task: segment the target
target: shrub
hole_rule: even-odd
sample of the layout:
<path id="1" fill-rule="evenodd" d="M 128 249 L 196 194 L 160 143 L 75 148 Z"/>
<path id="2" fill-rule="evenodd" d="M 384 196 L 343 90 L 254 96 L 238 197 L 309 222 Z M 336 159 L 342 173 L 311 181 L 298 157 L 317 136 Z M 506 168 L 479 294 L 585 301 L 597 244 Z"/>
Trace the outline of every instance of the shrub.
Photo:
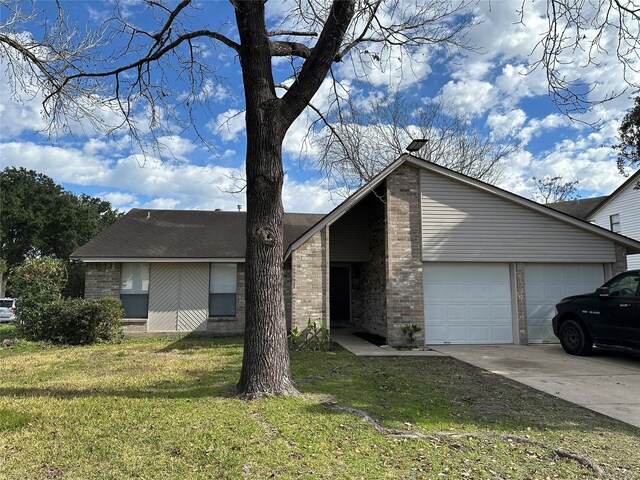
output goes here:
<path id="1" fill-rule="evenodd" d="M 18 328 L 21 335 L 31 340 L 71 344 L 85 344 L 116 339 L 121 335 L 121 321 L 123 313 L 120 299 L 102 298 L 91 301 L 74 298 L 61 299 L 61 293 L 66 281 L 66 269 L 63 261 L 49 258 L 27 259 L 22 265 L 13 269 L 10 278 L 10 285 L 18 298 L 17 309 Z"/>
<path id="2" fill-rule="evenodd" d="M 17 320 L 19 329 L 23 335 L 29 338 L 41 337 L 43 324 L 42 310 L 44 306 L 61 298 L 61 292 L 66 280 L 66 272 L 63 261 L 50 258 L 27 259 L 20 265 L 13 268 L 8 278 L 8 287 L 12 296 L 17 297 Z"/>
<path id="3" fill-rule="evenodd" d="M 320 324 L 313 322 L 309 318 L 307 326 L 301 333 L 295 325 L 289 334 L 290 348 L 301 351 L 326 351 L 330 346 L 330 338 L 328 329 Z"/>
<path id="4" fill-rule="evenodd" d="M 121 327 L 122 309 L 120 300 L 113 298 L 103 298 L 90 301 L 79 299 L 60 299 L 46 305 L 41 309 L 39 321 L 36 328 L 28 332 L 30 337 L 35 340 L 44 340 L 56 343 L 73 344 L 88 344 L 100 341 L 109 341 L 118 338 L 121 334 Z"/>

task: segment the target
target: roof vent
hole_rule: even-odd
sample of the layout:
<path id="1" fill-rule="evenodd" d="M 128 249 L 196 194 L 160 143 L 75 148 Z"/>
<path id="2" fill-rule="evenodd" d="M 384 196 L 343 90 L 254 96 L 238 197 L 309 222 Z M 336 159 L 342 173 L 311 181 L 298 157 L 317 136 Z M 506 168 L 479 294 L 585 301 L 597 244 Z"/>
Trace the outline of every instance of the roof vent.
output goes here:
<path id="1" fill-rule="evenodd" d="M 151 214 L 149 210 L 147 213 L 147 217 L 145 218 L 149 219 L 151 216 Z"/>
<path id="2" fill-rule="evenodd" d="M 213 211 L 217 212 L 224 211 L 220 208 L 217 208 Z"/>
<path id="3" fill-rule="evenodd" d="M 242 207 L 242 205 L 237 205 L 237 208 L 239 212 L 241 211 Z"/>

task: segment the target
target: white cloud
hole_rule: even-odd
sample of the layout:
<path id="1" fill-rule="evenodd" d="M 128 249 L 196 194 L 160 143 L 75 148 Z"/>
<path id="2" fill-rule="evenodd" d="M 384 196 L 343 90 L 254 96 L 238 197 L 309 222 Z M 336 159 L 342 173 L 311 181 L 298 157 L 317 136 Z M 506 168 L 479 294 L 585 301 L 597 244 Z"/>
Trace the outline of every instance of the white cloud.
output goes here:
<path id="1" fill-rule="evenodd" d="M 330 191 L 320 181 L 312 180 L 300 183 L 293 181 L 286 175 L 283 191 L 283 203 L 285 211 L 311 213 L 325 213 L 336 207 L 331 198 Z"/>
<path id="2" fill-rule="evenodd" d="M 143 204 L 142 207 L 145 208 L 158 209 L 162 209 L 169 210 L 178 208 L 182 202 L 180 200 L 173 198 L 165 198 L 159 197 Z"/>
<path id="3" fill-rule="evenodd" d="M 238 138 L 240 133 L 244 131 L 246 127 L 245 120 L 245 112 L 235 109 L 230 109 L 216 116 L 216 119 L 208 123 L 207 127 L 224 141 L 236 141 Z"/>
<path id="4" fill-rule="evenodd" d="M 536 118 L 529 121 L 517 134 L 517 136 L 525 145 L 529 143 L 531 139 L 539 136 L 544 132 L 562 126 L 566 127 L 569 126 L 573 126 L 577 128 L 582 126 L 577 124 L 572 124 L 570 120 L 565 116 L 560 114 L 551 114 L 540 119 Z"/>
<path id="5" fill-rule="evenodd" d="M 102 192 L 95 195 L 109 202 L 116 207 L 122 207 L 137 203 L 137 198 L 135 195 L 128 193 L 115 191 L 113 192 Z"/>
<path id="6" fill-rule="evenodd" d="M 163 136 L 158 139 L 159 151 L 162 157 L 172 158 L 177 160 L 184 161 L 188 160 L 188 155 L 194 151 L 196 147 L 192 141 L 183 137 L 176 135 L 172 135 L 170 136 Z"/>
<path id="7" fill-rule="evenodd" d="M 233 95 L 231 93 L 222 83 L 215 83 L 210 79 L 205 79 L 204 83 L 201 86 L 199 91 L 195 92 L 186 92 L 178 96 L 178 100 L 182 102 L 185 101 L 196 101 L 203 102 L 208 100 L 212 100 L 220 102 L 226 100 Z M 210 55 L 204 55 L 205 58 Z"/>
<path id="8" fill-rule="evenodd" d="M 125 209 L 132 207 L 194 209 L 212 209 L 236 210 L 239 203 L 246 209 L 245 192 L 236 193 L 239 189 L 238 179 L 244 178 L 244 165 L 235 168 L 212 165 L 197 165 L 187 162 L 162 162 L 154 158 L 143 159 L 135 155 L 114 159 L 110 159 L 97 154 L 89 154 L 81 148 L 66 148 L 25 143 L 0 143 L 0 156 L 3 160 L 3 166 L 25 167 L 46 174 L 57 182 L 82 186 L 96 186 L 113 190 L 97 194 L 117 207 Z M 320 182 L 313 180 L 299 182 L 292 180 L 287 176 L 284 183 L 283 202 L 287 211 L 298 212 L 325 212 L 333 208 L 329 192 Z M 148 201 L 142 201 L 140 197 L 148 197 Z"/>
<path id="9" fill-rule="evenodd" d="M 464 62 L 461 63 L 452 71 L 451 76 L 453 80 L 483 80 L 491 71 L 496 66 L 492 63 L 482 58 L 474 57 L 467 57 Z"/>
<path id="10" fill-rule="evenodd" d="M 434 99 L 440 103 L 454 108 L 462 115 L 478 116 L 483 114 L 496 103 L 496 89 L 491 83 L 484 81 L 469 79 L 470 80 L 450 81 L 442 88 L 440 94 Z"/>
<path id="11" fill-rule="evenodd" d="M 505 114 L 501 114 L 496 112 L 491 112 L 487 118 L 487 124 L 491 129 L 492 134 L 500 138 L 506 136 L 519 129 L 523 125 L 527 118 L 526 113 L 520 109 L 514 109 Z"/>

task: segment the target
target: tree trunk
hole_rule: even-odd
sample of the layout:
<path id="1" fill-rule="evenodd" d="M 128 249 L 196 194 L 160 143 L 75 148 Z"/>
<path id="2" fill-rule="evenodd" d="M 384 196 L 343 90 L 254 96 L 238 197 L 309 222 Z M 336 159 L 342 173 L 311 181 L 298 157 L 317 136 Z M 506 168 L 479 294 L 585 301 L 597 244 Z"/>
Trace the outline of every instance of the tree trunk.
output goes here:
<path id="1" fill-rule="evenodd" d="M 282 162 L 282 143 L 286 129 L 280 114 L 272 76 L 269 40 L 266 34 L 263 3 L 259 2 L 238 2 L 235 6 L 241 42 L 240 58 L 245 89 L 247 150 L 246 164 L 247 190 L 247 215 L 246 236 L 247 240 L 245 282 L 245 333 L 243 363 L 241 377 L 237 387 L 241 397 L 249 399 L 261 397 L 266 394 L 281 395 L 291 395 L 296 393 L 291 380 L 283 289 L 283 211 L 281 196 L 284 177 Z"/>
<path id="2" fill-rule="evenodd" d="M 283 289 L 283 210 L 281 196 L 284 176 L 282 164 L 282 143 L 287 130 L 304 109 L 318 90 L 332 63 L 354 13 L 355 0 L 337 1 L 333 3 L 325 24 L 311 55 L 305 62 L 291 88 L 281 100 L 276 96 L 271 65 L 271 47 L 265 24 L 264 3 L 250 0 L 232 0 L 235 9 L 240 41 L 239 55 L 245 92 L 247 149 L 246 167 L 247 179 L 247 225 L 245 334 L 243 364 L 238 390 L 243 398 L 257 398 L 266 394 L 291 395 L 297 393 L 291 381 Z"/>

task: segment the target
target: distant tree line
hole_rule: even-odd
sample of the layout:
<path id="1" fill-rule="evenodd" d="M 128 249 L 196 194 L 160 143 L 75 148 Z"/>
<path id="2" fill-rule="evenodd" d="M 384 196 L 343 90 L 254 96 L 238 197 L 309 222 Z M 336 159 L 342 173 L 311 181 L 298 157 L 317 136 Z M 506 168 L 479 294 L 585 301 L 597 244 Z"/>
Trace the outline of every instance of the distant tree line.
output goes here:
<path id="1" fill-rule="evenodd" d="M 84 265 L 69 262 L 69 257 L 72 252 L 118 219 L 123 214 L 112 208 L 110 203 L 99 198 L 83 194 L 77 195 L 67 191 L 44 174 L 22 168 L 7 167 L 0 174 L 0 267 L 0 295 L 5 296 L 6 276 L 2 270 L 9 271 L 28 258 L 49 257 L 65 260 L 68 278 L 63 292 L 65 296 L 80 297 L 84 291 Z"/>

